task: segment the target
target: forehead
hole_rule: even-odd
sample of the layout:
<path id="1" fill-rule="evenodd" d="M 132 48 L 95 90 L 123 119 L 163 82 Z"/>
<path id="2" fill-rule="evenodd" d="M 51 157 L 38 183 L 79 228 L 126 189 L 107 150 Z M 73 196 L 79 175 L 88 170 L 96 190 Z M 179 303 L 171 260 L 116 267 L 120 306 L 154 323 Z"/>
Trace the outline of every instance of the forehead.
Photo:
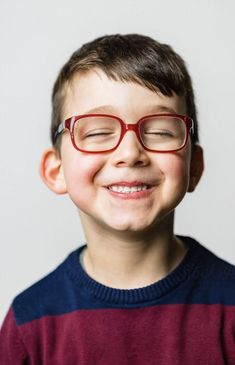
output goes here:
<path id="1" fill-rule="evenodd" d="M 114 114 L 124 118 L 138 118 L 144 115 L 163 112 L 185 114 L 186 109 L 184 97 L 179 96 L 175 94 L 171 96 L 166 96 L 159 92 L 152 91 L 146 87 L 136 83 L 119 81 L 108 78 L 106 74 L 99 69 L 94 69 L 84 73 L 79 73 L 75 74 L 71 82 L 67 85 L 63 111 L 63 119 L 76 115 L 91 113 L 101 113 Z"/>

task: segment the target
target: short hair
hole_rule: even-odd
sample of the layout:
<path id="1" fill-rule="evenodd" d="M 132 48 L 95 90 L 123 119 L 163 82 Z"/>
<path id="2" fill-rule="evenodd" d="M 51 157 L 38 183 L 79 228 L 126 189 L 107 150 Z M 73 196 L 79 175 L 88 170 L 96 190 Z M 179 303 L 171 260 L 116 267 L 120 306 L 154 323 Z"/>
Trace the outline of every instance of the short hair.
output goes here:
<path id="1" fill-rule="evenodd" d="M 193 119 L 194 123 L 194 133 L 191 137 L 193 145 L 198 142 L 198 125 L 194 94 L 191 78 L 188 72 L 184 60 L 169 45 L 161 43 L 147 36 L 136 34 L 128 34 L 126 35 L 117 34 L 113 35 L 105 35 L 85 44 L 80 48 L 74 52 L 68 61 L 62 68 L 56 80 L 53 88 L 52 97 L 51 139 L 54 147 L 59 150 L 59 143 L 54 141 L 54 136 L 58 126 L 62 122 L 61 118 L 66 95 L 66 88 L 72 80 L 75 74 L 86 72 L 95 68 L 99 68 L 106 74 L 108 78 L 125 82 L 134 82 L 146 87 L 152 91 L 159 92 L 166 96 L 172 96 L 174 93 L 185 98 L 187 116 Z"/>

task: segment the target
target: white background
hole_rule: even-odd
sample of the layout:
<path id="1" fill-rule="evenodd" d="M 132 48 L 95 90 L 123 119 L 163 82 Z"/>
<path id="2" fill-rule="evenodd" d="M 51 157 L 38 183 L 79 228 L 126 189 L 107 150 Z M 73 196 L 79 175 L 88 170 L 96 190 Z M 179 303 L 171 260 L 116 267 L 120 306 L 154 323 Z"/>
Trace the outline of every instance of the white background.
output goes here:
<path id="1" fill-rule="evenodd" d="M 0 150 L 0 246 L 0 321 L 2 320 L 14 296 L 53 269 L 74 249 L 83 242 L 83 236 L 77 212 L 67 197 L 54 195 L 40 181 L 38 167 L 42 151 L 49 145 L 50 101 L 52 86 L 59 70 L 74 50 L 84 43 L 104 34 L 137 32 L 149 35 L 163 42 L 168 43 L 185 59 L 193 79 L 199 114 L 201 143 L 205 152 L 205 174 L 196 192 L 188 195 L 178 209 L 176 217 L 176 232 L 193 236 L 214 252 L 228 261 L 235 262 L 235 234 L 234 230 L 235 186 L 234 162 L 235 150 L 235 115 L 234 111 L 235 99 L 235 2 L 231 0 L 171 0 L 119 0 L 79 1 L 39 0 L 0 0 L 0 121 L 1 125 Z"/>

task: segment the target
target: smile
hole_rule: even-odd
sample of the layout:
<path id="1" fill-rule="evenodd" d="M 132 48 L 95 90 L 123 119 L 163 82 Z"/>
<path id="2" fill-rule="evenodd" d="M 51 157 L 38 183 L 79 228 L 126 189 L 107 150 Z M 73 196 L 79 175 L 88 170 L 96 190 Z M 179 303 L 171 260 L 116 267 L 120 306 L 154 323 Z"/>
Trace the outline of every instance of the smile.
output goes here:
<path id="1" fill-rule="evenodd" d="M 119 193 L 129 194 L 130 193 L 134 193 L 146 190 L 150 187 L 146 185 L 132 186 L 133 187 L 127 186 L 113 185 L 108 187 L 109 190 Z"/>

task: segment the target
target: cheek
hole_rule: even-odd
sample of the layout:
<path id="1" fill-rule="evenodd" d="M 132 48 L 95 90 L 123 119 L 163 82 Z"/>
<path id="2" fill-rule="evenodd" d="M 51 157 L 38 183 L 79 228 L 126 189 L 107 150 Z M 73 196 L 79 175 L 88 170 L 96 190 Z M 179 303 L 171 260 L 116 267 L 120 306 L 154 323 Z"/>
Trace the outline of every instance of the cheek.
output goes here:
<path id="1" fill-rule="evenodd" d="M 81 154 L 75 150 L 76 155 L 65 156 L 64 163 L 64 174 L 67 188 L 70 195 L 76 195 L 78 191 L 80 195 L 82 190 L 85 196 L 86 193 L 85 190 L 90 189 L 94 183 L 95 178 L 101 169 L 104 163 L 102 158 L 98 155 Z"/>
<path id="2" fill-rule="evenodd" d="M 180 193 L 180 191 L 186 191 L 189 183 L 190 173 L 190 155 L 182 153 L 169 154 L 161 155 L 158 164 L 163 174 L 165 180 L 166 186 L 172 189 L 178 189 Z"/>

